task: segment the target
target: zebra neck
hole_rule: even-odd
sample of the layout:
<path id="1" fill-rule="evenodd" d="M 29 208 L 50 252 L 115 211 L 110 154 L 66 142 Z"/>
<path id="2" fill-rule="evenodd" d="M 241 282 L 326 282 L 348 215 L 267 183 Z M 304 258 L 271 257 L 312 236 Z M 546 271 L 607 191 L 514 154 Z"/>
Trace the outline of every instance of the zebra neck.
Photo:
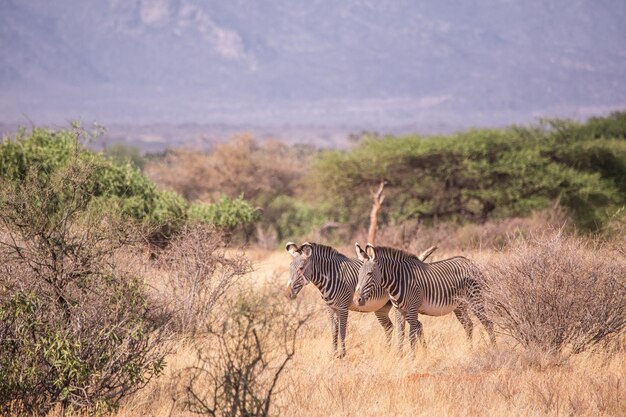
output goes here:
<path id="1" fill-rule="evenodd" d="M 397 296 L 402 291 L 402 287 L 406 286 L 408 274 L 415 277 L 420 277 L 426 271 L 423 267 L 424 264 L 408 263 L 404 264 L 400 269 L 397 264 L 393 266 L 391 263 L 381 262 L 379 265 L 381 269 L 382 280 L 381 281 L 382 286 L 387 290 L 392 297 Z"/>
<path id="2" fill-rule="evenodd" d="M 326 282 L 327 278 L 325 274 L 320 272 L 321 271 L 314 270 L 311 278 L 310 281 L 312 283 L 318 288 L 323 287 L 325 282 Z"/>
<path id="3" fill-rule="evenodd" d="M 360 265 L 355 260 L 347 259 L 330 259 L 316 262 L 313 271 L 312 277 L 310 281 L 321 290 L 334 282 L 342 281 L 356 285 L 356 281 L 358 276 L 358 269 Z"/>

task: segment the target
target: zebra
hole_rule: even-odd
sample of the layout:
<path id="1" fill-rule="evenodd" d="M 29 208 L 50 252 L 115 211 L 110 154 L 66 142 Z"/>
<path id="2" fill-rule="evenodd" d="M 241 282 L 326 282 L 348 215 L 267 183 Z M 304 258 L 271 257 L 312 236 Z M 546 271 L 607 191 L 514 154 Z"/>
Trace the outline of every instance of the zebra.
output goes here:
<path id="1" fill-rule="evenodd" d="M 357 284 L 358 272 L 362 264 L 360 260 L 348 258 L 332 247 L 319 244 L 306 242 L 299 247 L 293 242 L 288 242 L 285 247 L 293 257 L 290 267 L 290 275 L 285 295 L 289 298 L 294 299 L 303 287 L 311 281 L 318 289 L 323 299 L 326 303 L 331 323 L 333 353 L 339 358 L 345 357 L 345 338 L 348 314 L 349 310 L 361 312 L 373 312 L 384 330 L 389 343 L 393 327 L 389 315 L 392 305 L 386 290 L 379 286 L 371 286 L 368 300 L 357 306 L 353 301 L 354 290 Z M 338 353 L 338 336 L 340 343 L 340 348 Z"/>
<path id="2" fill-rule="evenodd" d="M 406 321 L 410 324 L 409 338 L 412 351 L 414 351 L 417 337 L 425 347 L 422 324 L 418 319 L 418 313 L 433 316 L 442 316 L 453 312 L 464 328 L 468 339 L 472 340 L 473 324 L 468 314 L 468 309 L 474 313 L 488 332 L 491 342 L 495 343 L 493 325 L 485 313 L 480 284 L 477 279 L 480 275 L 480 270 L 467 258 L 459 256 L 431 263 L 425 263 L 417 257 L 404 251 L 389 247 L 378 247 L 368 244 L 364 251 L 357 242 L 355 246 L 357 258 L 363 262 L 359 270 L 359 278 L 353 302 L 359 306 L 368 302 L 374 289 L 378 291 L 381 286 L 387 290 L 397 313 L 397 330 L 400 349 L 404 340 L 404 325 Z"/>
<path id="3" fill-rule="evenodd" d="M 302 288 L 312 281 L 320 292 L 327 305 L 331 323 L 333 342 L 333 352 L 337 354 L 338 335 L 341 342 L 341 351 L 337 356 L 341 357 L 345 356 L 345 338 L 348 310 L 363 312 L 374 312 L 379 322 L 384 329 L 389 343 L 393 327 L 388 315 L 392 305 L 386 291 L 381 288 L 374 288 L 369 302 L 359 306 L 352 302 L 358 276 L 358 270 L 362 263 L 360 260 L 347 258 L 332 247 L 306 242 L 299 248 L 294 242 L 288 242 L 285 247 L 293 257 L 290 267 L 290 276 L 285 295 L 289 298 L 294 299 Z M 434 246 L 427 249 L 419 255 L 420 259 L 425 260 L 438 248 Z"/>

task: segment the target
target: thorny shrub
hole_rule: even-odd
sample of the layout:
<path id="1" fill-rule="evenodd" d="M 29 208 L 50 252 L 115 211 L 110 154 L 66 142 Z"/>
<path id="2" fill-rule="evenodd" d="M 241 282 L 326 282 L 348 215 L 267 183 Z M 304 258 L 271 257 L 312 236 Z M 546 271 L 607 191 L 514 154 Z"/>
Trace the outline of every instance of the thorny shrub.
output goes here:
<path id="1" fill-rule="evenodd" d="M 192 336 L 205 329 L 214 305 L 242 276 L 251 271 L 251 262 L 241 253 L 227 253 L 223 232 L 210 226 L 197 225 L 192 227 L 186 227 L 176 236 L 172 240 L 169 248 L 161 253 L 157 264 L 164 273 L 163 278 L 169 309 L 172 313 L 172 324 L 175 331 L 185 336 Z"/>
<path id="2" fill-rule="evenodd" d="M 208 333 L 205 338 L 196 340 L 197 355 L 196 364 L 180 373 L 185 382 L 185 392 L 184 409 L 195 413 L 216 416 L 267 416 L 277 408 L 274 404 L 275 396 L 280 389 L 279 379 L 294 356 L 298 333 L 311 315 L 299 310 L 298 305 L 281 302 L 278 290 L 273 287 L 239 289 L 236 293 L 224 300 L 208 328 Z"/>
<path id="3" fill-rule="evenodd" d="M 578 353 L 603 343 L 608 343 L 626 329 L 626 260 L 623 255 L 600 242 L 576 236 L 568 236 L 559 231 L 552 231 L 537 236 L 519 237 L 485 269 L 486 286 L 485 297 L 492 317 L 502 333 L 510 336 L 526 347 L 557 353 L 568 351 Z"/>

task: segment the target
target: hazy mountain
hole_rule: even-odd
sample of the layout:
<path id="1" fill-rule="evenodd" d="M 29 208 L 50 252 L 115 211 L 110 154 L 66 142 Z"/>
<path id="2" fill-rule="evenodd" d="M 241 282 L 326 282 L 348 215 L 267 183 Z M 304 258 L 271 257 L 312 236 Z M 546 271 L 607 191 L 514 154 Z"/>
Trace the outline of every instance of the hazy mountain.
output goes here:
<path id="1" fill-rule="evenodd" d="M 122 0 L 98 1 L 70 0 L 0 0 L 0 121 L 62 122 L 78 118 L 106 123 L 170 123 L 319 124 L 369 127 L 443 125 L 464 126 L 521 122 L 545 115 L 581 116 L 626 106 L 626 5 L 623 0 L 550 0 L 487 0 L 471 2 L 392 0 L 274 0 L 270 1 Z"/>

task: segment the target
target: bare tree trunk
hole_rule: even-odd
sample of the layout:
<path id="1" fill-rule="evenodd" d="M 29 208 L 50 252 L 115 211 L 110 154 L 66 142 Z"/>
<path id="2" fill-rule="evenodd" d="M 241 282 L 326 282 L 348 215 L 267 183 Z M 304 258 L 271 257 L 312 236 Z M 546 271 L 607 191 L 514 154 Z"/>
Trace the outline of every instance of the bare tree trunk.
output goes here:
<path id="1" fill-rule="evenodd" d="M 374 199 L 372 209 L 370 215 L 370 224 L 368 232 L 368 243 L 374 244 L 376 236 L 378 220 L 378 213 L 384 200 L 383 190 L 386 183 L 382 178 L 377 191 L 372 193 L 373 201 Z"/>

